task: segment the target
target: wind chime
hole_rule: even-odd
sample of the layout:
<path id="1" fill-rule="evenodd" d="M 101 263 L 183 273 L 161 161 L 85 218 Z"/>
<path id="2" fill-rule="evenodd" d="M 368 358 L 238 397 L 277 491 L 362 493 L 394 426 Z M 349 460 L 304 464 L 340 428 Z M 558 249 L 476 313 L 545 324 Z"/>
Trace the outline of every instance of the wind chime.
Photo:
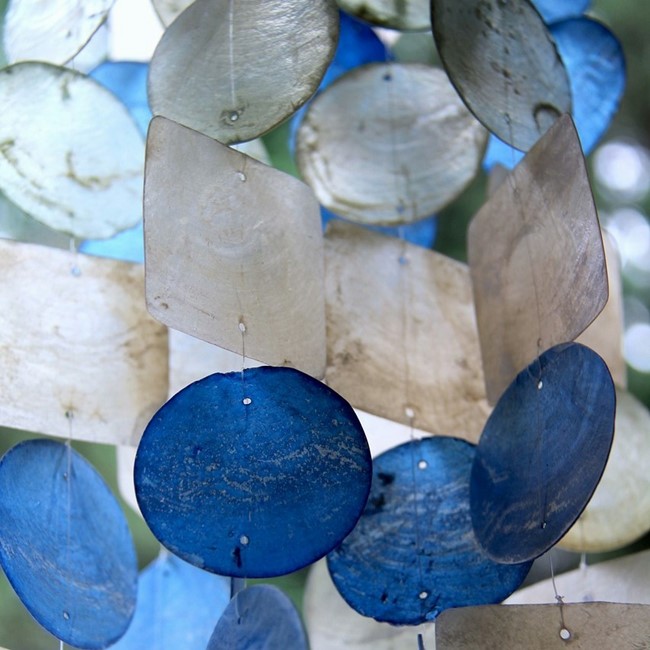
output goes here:
<path id="1" fill-rule="evenodd" d="M 620 296 L 615 254 L 604 245 L 584 161 L 616 111 L 625 81 L 620 44 L 606 27 L 584 14 L 588 2 L 541 0 L 440 0 L 406 2 L 207 0 L 153 3 L 167 28 L 149 65 L 105 62 L 88 75 L 60 66 L 73 58 L 105 18 L 113 2 L 75 3 L 75 14 L 47 15 L 37 22 L 33 1 L 11 0 L 5 9 L 3 43 L 6 66 L 0 70 L 0 171 L 2 243 L 0 424 L 67 440 L 66 444 L 41 438 L 20 443 L 0 460 L 0 561 L 18 596 L 40 624 L 64 643 L 81 648 L 424 648 L 435 641 L 438 650 L 481 648 L 607 648 L 648 639 L 649 620 L 645 604 L 566 603 L 553 583 L 556 605 L 508 607 L 500 604 L 520 587 L 533 561 L 556 544 L 581 552 L 622 547 L 648 531 L 648 412 L 627 393 L 620 349 Z M 132 468 L 133 501 L 164 550 L 140 575 L 124 514 L 99 475 L 70 445 L 73 438 L 117 445 L 120 470 Z M 468 266 L 432 250 L 436 213 L 456 199 L 480 172 L 490 170 L 490 196 L 469 225 Z M 431 29 L 442 66 L 398 61 L 368 24 L 406 32 Z M 256 139 L 291 117 L 291 145 L 302 181 L 270 166 L 266 153 L 235 145 Z M 279 588 L 244 581 L 284 575 L 313 564 L 305 591 L 304 621 Z M 373 422 L 354 408 L 400 425 L 400 444 L 382 439 Z M 644 487 L 621 509 L 620 484 L 631 475 Z M 144 185 L 144 227 L 138 225 Z"/>

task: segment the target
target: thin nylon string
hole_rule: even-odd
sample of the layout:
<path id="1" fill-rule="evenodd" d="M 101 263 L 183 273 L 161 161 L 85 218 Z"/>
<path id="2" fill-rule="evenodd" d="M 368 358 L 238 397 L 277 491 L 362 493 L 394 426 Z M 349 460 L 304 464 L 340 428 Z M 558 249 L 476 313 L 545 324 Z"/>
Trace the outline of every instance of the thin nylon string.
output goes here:
<path id="1" fill-rule="evenodd" d="M 241 374 L 242 396 L 242 402 L 246 408 L 250 399 L 246 394 L 245 380 L 246 360 L 246 342 L 247 328 L 242 316 L 238 322 L 238 327 L 241 334 L 241 344 L 242 348 L 241 357 Z M 232 601 L 240 591 L 246 588 L 246 579 L 240 581 L 236 578 L 231 578 L 231 584 L 230 597 Z M 239 609 L 239 602 L 237 598 L 235 602 L 235 607 L 238 624 L 241 624 L 241 615 Z M 248 517 L 249 523 L 251 519 L 251 514 L 249 510 Z"/>
<path id="2" fill-rule="evenodd" d="M 66 468 L 63 477 L 66 484 L 66 503 L 65 507 L 66 527 L 65 570 L 69 569 L 70 563 L 71 533 L 72 482 L 72 448 L 74 411 L 72 406 L 65 411 L 65 417 L 68 423 L 68 427 L 66 443 Z M 71 236 L 69 246 L 70 252 L 74 257 L 70 270 L 71 274 L 76 277 L 80 276 L 81 272 L 77 264 L 77 250 L 75 238 Z M 66 582 L 66 591 L 63 606 L 67 607 L 70 600 L 70 595 L 69 582 Z M 70 614 L 65 608 L 61 613 L 65 620 L 69 620 Z M 60 639 L 59 644 L 60 650 L 64 649 L 64 643 Z"/>
<path id="3" fill-rule="evenodd" d="M 234 46 L 234 0 L 229 0 L 228 11 L 228 27 L 229 31 L 228 35 L 229 55 L 229 65 L 230 87 L 231 100 L 233 107 L 233 111 L 235 111 L 236 101 L 235 81 Z M 232 116 L 236 114 L 233 112 Z"/>
<path id="4" fill-rule="evenodd" d="M 416 414 L 411 406 L 410 392 L 411 386 L 411 373 L 409 359 L 410 337 L 408 311 L 411 300 L 411 288 L 410 261 L 408 257 L 404 226 L 400 225 L 397 230 L 400 241 L 400 253 L 397 267 L 400 281 L 401 299 L 404 382 L 404 412 L 410 428 L 410 443 L 412 494 L 414 517 L 414 528 L 416 543 L 416 553 L 418 580 L 421 591 L 411 596 L 419 599 L 421 616 L 426 613 L 425 602 L 428 594 L 424 587 L 424 578 L 421 553 L 422 547 L 422 535 L 420 527 L 420 517 L 418 500 L 417 467 L 418 460 L 415 455 L 415 442 L 414 427 Z M 387 71 L 384 76 L 388 97 L 390 145 L 391 161 L 393 171 L 394 189 L 397 205 L 395 205 L 396 216 L 401 220 L 405 219 L 407 206 L 414 213 L 413 201 L 408 201 L 408 197 L 402 197 L 402 187 L 400 181 L 397 134 L 394 125 L 394 114 L 396 110 L 396 100 L 393 86 L 394 68 L 389 60 L 386 66 Z"/>
<path id="5" fill-rule="evenodd" d="M 539 290 L 533 264 L 529 267 L 532 284 L 534 302 L 536 313 L 536 324 L 537 328 L 535 369 L 533 379 L 537 387 L 534 424 L 537 434 L 534 451 L 529 458 L 529 472 L 536 471 L 542 471 L 547 475 L 549 470 L 548 466 L 540 467 L 538 460 L 542 454 L 544 443 L 544 436 L 541 392 L 544 388 L 543 370 L 540 361 L 540 357 L 545 347 L 545 339 L 542 332 L 543 325 L 540 310 Z M 556 584 L 552 550 L 548 555 L 554 596 L 559 608 L 561 629 L 560 634 L 564 640 L 570 639 L 570 634 L 565 625 L 563 610 L 563 596 L 559 595 Z M 522 196 L 514 173 L 510 171 L 506 180 L 509 184 L 511 189 L 517 214 L 525 227 L 526 216 Z M 538 506 L 541 517 L 540 526 L 543 530 L 547 525 L 548 495 L 544 481 L 539 481 Z M 527 259 L 533 260 L 532 252 L 529 239 L 525 237 L 524 242 L 526 249 Z M 510 83 L 506 80 L 505 88 L 506 98 L 506 105 L 510 107 Z M 513 131 L 510 115 L 506 113 L 511 142 Z M 514 147 L 510 151 L 512 169 L 516 164 Z M 504 49 L 502 63 L 504 68 L 508 56 Z M 567 633 L 567 637 L 562 636 Z"/>
<path id="6" fill-rule="evenodd" d="M 536 314 L 536 354 L 534 364 L 534 379 L 537 389 L 535 405 L 534 426 L 537 433 L 534 450 L 530 453 L 528 472 L 535 472 L 543 471 L 546 476 L 550 468 L 545 465 L 541 468 L 539 460 L 542 456 L 545 443 L 543 421 L 544 416 L 540 390 L 544 388 L 543 370 L 540 361 L 540 357 L 545 347 L 545 338 L 542 331 L 543 327 L 540 308 L 539 289 L 537 284 L 536 269 L 532 266 L 533 254 L 528 236 L 523 238 L 527 259 L 532 261 L 529 268 Z M 508 174 L 506 179 L 512 192 L 516 212 L 522 225 L 526 226 L 526 214 L 520 188 L 516 179 L 514 171 Z M 545 529 L 547 525 L 548 495 L 544 481 L 538 481 L 539 488 L 537 495 L 540 518 L 539 524 L 540 528 Z M 511 92 L 510 81 L 506 78 L 504 89 L 506 97 L 506 106 L 510 107 Z M 513 129 L 511 116 L 509 112 L 505 115 L 511 142 L 513 139 Z M 505 69 L 510 57 L 504 46 L 502 53 L 502 68 Z M 512 169 L 516 166 L 515 151 L 511 146 L 510 152 Z"/>
<path id="7" fill-rule="evenodd" d="M 566 626 L 564 618 L 563 606 L 564 604 L 564 596 L 559 595 L 556 584 L 553 560 L 553 553 L 551 549 L 548 555 L 549 559 L 552 586 L 554 591 L 555 599 L 559 609 L 560 621 L 561 628 L 560 629 L 560 636 L 563 632 L 567 632 L 569 636 L 565 638 L 561 636 L 564 640 L 568 640 L 570 638 L 570 632 Z"/>

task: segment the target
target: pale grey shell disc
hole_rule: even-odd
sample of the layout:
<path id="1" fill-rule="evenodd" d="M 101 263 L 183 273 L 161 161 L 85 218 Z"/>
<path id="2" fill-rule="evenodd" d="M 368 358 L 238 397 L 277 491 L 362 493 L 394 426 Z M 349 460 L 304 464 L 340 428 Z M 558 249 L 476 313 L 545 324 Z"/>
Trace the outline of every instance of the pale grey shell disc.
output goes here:
<path id="1" fill-rule="evenodd" d="M 544 22 L 529 0 L 487 1 L 459 2 L 455 0 L 431 0 L 434 36 L 441 58 L 450 78 L 468 107 L 490 131 L 506 142 L 526 152 L 560 115 L 571 110 L 571 93 L 566 71 Z"/>
<path id="2" fill-rule="evenodd" d="M 115 0 L 17 0 L 9 0 L 2 28 L 2 42 L 6 58 L 9 63 L 30 60 L 46 61 L 57 64 L 63 64 L 72 58 L 81 50 L 104 21 Z"/>
<path id="3" fill-rule="evenodd" d="M 463 104 L 442 70 L 421 64 L 389 64 L 368 64 L 353 70 L 317 96 L 311 104 L 298 132 L 297 143 L 297 163 L 303 178 L 313 189 L 320 203 L 330 210 L 357 223 L 393 225 L 413 222 L 432 215 L 460 194 L 476 174 L 485 148 L 487 133 Z"/>
<path id="4" fill-rule="evenodd" d="M 414 31 L 431 29 L 430 10 L 430 0 L 411 0 L 407 2 L 391 0 L 337 0 L 339 6 L 348 13 L 362 20 L 377 26 L 406 31 Z"/>
<path id="5" fill-rule="evenodd" d="M 119 231 L 135 225 L 142 213 L 141 202 L 143 182 L 144 141 L 126 108 L 115 96 L 92 79 L 71 70 L 37 62 L 23 62 L 0 70 L 0 168 L 0 191 L 25 212 L 49 227 L 82 238 L 100 239 L 110 237 Z"/>
<path id="6" fill-rule="evenodd" d="M 149 99 L 154 114 L 164 116 L 227 144 L 250 140 L 263 134 L 288 117 L 307 101 L 316 90 L 333 56 L 338 38 L 339 18 L 334 0 L 284 0 L 278 3 L 259 0 L 240 2 L 233 0 L 196 0 L 166 30 L 152 58 L 149 77 Z"/>

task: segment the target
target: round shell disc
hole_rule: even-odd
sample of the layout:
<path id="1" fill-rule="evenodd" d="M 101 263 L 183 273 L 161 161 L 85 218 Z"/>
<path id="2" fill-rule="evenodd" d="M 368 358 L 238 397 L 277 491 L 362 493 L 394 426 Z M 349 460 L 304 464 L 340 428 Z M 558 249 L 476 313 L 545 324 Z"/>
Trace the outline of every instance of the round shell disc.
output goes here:
<path id="1" fill-rule="evenodd" d="M 431 30 L 430 6 L 429 0 L 410 0 L 406 2 L 397 2 L 393 0 L 337 0 L 338 5 L 346 12 L 373 25 L 397 30 L 410 31 Z"/>
<path id="2" fill-rule="evenodd" d="M 605 552 L 621 548 L 635 541 L 650 530 L 650 413 L 645 406 L 632 395 L 623 389 L 616 389 L 617 400 L 615 424 L 615 435 L 609 459 L 601 481 L 587 507 L 575 524 L 558 544 L 566 550 L 586 553 Z"/>
<path id="3" fill-rule="evenodd" d="M 290 600 L 280 589 L 271 585 L 262 584 L 249 587 L 238 593 L 232 600 L 217 623 L 206 650 L 268 650 L 308 650 L 309 646 L 299 614 Z"/>
<path id="4" fill-rule="evenodd" d="M 607 366 L 595 352 L 579 343 L 555 345 L 519 374 L 502 395 L 487 422 L 480 440 L 471 475 L 471 501 L 472 521 L 477 538 L 489 556 L 500 562 L 511 563 L 534 559 L 554 545 L 574 523 L 591 497 L 603 473 L 613 440 L 615 403 L 615 389 Z"/>
<path id="5" fill-rule="evenodd" d="M 419 64 L 389 64 L 377 63 L 360 67 L 342 77 L 318 95 L 311 104 L 299 129 L 296 149 L 298 166 L 305 181 L 311 186 L 322 205 L 336 214 L 361 224 L 394 225 L 413 222 L 430 216 L 454 199 L 477 174 L 488 134 L 463 105 L 442 70 Z"/>
<path id="6" fill-rule="evenodd" d="M 583 149 L 585 154 L 589 154 L 609 126 L 617 110 L 624 91 L 626 78 L 625 61 L 621 44 L 610 30 L 597 21 L 585 17 L 567 20 L 551 26 L 550 30 L 569 76 L 573 100 L 573 116 Z"/>
<path id="7" fill-rule="evenodd" d="M 137 572 L 137 561 L 127 522 L 118 504 L 101 477 L 87 461 L 67 445 L 40 438 L 20 443 L 8 451 L 0 461 L 0 562 L 13 588 L 32 615 L 47 630 L 67 644 L 81 648 L 104 648 L 118 640 L 127 629 L 135 608 Z"/>
<path id="8" fill-rule="evenodd" d="M 414 642 L 418 634 L 422 634 L 425 647 L 432 648 L 435 641 L 435 623 L 426 623 L 419 626 L 397 626 L 381 622 L 361 615 L 351 608 L 340 596 L 331 580 L 325 561 L 320 561 L 311 567 L 305 587 L 303 612 L 311 647 L 315 650 L 402 650 L 406 648 L 414 648 Z"/>
<path id="9" fill-rule="evenodd" d="M 263 134 L 295 112 L 316 90 L 335 52 L 339 22 L 336 5 L 329 0 L 285 0 L 277 4 L 262 0 L 243 2 L 231 0 L 196 0 L 168 27 L 157 47 L 150 65 L 149 84 L 149 99 L 154 114 L 164 116 L 227 144 L 253 139 Z"/>
<path id="10" fill-rule="evenodd" d="M 571 110 L 571 94 L 567 74 L 546 26 L 529 0 L 511 0 L 507 2 L 477 2 L 465 3 L 454 0 L 432 0 L 433 32 L 440 56 L 452 82 L 468 107 L 489 130 L 505 142 L 526 152 L 562 114 Z"/>
<path id="11" fill-rule="evenodd" d="M 238 373 L 214 374 L 183 389 L 160 409 L 144 432 L 136 457 L 134 474 L 137 498 L 143 515 L 156 537 L 174 553 L 194 564 L 220 574 L 241 577 L 265 577 L 285 574 L 306 566 L 334 548 L 354 526 L 366 502 L 371 476 L 371 459 L 365 435 L 351 406 L 330 388 L 305 374 L 290 368 L 260 367 Z"/>
<path id="12" fill-rule="evenodd" d="M 567 71 L 571 87 L 573 104 L 572 114 L 584 153 L 589 154 L 605 132 L 618 108 L 625 86 L 626 77 L 624 56 L 618 39 L 602 24 L 589 18 L 584 17 L 564 21 L 551 25 L 550 30 Z M 496 162 L 512 169 L 524 155 L 513 149 L 497 138 L 491 135 L 483 165 L 489 170 Z"/>
<path id="13" fill-rule="evenodd" d="M 8 63 L 14 63 L 20 61 L 45 61 L 55 64 L 62 64 L 68 61 L 82 49 L 106 18 L 114 0 L 39 0 L 14 0 L 9 3 L 2 27 L 2 42 Z"/>
<path id="14" fill-rule="evenodd" d="M 531 564 L 505 565 L 494 563 L 484 553 L 476 540 L 472 529 L 469 501 L 469 479 L 476 446 L 456 438 L 432 437 L 400 445 L 375 458 L 371 491 L 364 513 L 352 533 L 328 557 L 328 564 L 333 581 L 342 597 L 360 614 L 397 625 L 412 625 L 431 620 L 447 608 L 500 602 L 521 585 Z"/>
<path id="15" fill-rule="evenodd" d="M 126 633 L 110 650 L 142 650 L 146 648 L 158 650 L 205 650 L 215 625 L 230 601 L 232 579 L 203 571 L 173 555 L 165 552 L 139 574 L 137 604 L 133 620 Z"/>
<path id="16" fill-rule="evenodd" d="M 0 120 L 0 188 L 16 205 L 45 225 L 81 238 L 105 238 L 136 224 L 142 212 L 144 145 L 142 136 L 126 108 L 112 93 L 84 75 L 47 64 L 26 62 L 0 70 L 0 104 L 3 108 Z"/>

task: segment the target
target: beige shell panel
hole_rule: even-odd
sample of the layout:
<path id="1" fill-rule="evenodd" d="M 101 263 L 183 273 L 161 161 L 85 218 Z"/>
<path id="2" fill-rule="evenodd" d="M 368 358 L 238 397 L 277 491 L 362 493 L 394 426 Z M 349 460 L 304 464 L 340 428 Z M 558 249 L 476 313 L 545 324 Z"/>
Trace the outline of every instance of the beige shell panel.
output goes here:
<path id="1" fill-rule="evenodd" d="M 326 382 L 355 406 L 370 413 L 433 433 L 460 437 L 476 442 L 489 413 L 485 395 L 469 274 L 466 266 L 440 254 L 342 222 L 331 222 L 326 233 L 326 303 L 328 351 Z"/>
<path id="2" fill-rule="evenodd" d="M 149 419 L 166 399 L 168 380 L 167 331 L 147 314 L 143 298 L 143 272 L 141 266 L 33 245 L 0 240 L 0 262 L 3 281 L 0 286 L 0 361 L 3 371 L 0 375 L 0 425 L 60 437 L 112 444 L 136 444 Z"/>
<path id="3" fill-rule="evenodd" d="M 598 219 L 577 134 L 569 116 L 564 116 L 528 154 L 482 207 L 470 223 L 468 234 L 468 252 L 488 399 L 494 403 L 518 373 L 526 367 L 545 350 L 557 344 L 574 340 L 602 310 L 608 298 L 608 291 L 604 251 Z"/>

